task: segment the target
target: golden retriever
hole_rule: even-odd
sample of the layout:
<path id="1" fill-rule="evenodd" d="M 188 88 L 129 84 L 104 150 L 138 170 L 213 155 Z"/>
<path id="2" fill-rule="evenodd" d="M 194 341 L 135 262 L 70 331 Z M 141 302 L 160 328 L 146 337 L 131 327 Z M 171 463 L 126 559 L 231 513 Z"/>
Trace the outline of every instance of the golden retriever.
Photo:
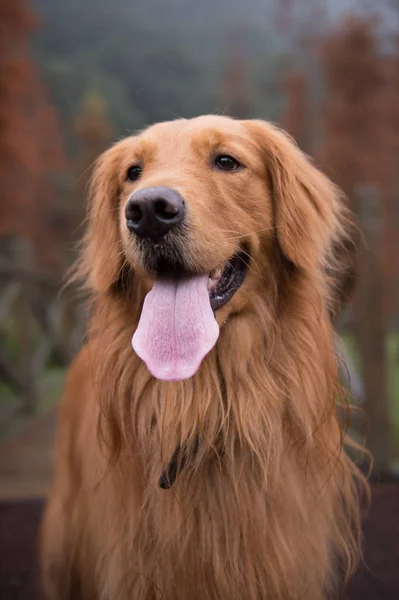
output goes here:
<path id="1" fill-rule="evenodd" d="M 343 448 L 344 433 L 337 418 L 337 404 L 345 397 L 340 388 L 333 330 L 329 313 L 334 295 L 332 279 L 326 274 L 334 262 L 333 248 L 345 239 L 347 215 L 339 194 L 331 182 L 316 169 L 284 133 L 267 122 L 235 120 L 217 115 L 157 124 L 114 145 L 99 158 L 93 178 L 88 227 L 76 276 L 85 282 L 90 294 L 90 322 L 87 343 L 70 369 L 61 411 L 55 476 L 42 528 L 41 559 L 44 588 L 48 600 L 318 600 L 339 597 L 339 584 L 355 570 L 360 556 L 360 491 L 368 487 Z"/>

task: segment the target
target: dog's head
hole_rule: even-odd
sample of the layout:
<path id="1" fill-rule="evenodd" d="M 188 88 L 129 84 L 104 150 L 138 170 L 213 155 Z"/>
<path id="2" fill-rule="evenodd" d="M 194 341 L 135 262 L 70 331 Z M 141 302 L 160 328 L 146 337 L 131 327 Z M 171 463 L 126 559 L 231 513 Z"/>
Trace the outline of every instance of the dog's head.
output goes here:
<path id="1" fill-rule="evenodd" d="M 340 217 L 341 204 L 332 183 L 313 167 L 291 140 L 274 126 L 261 121 L 238 121 L 218 116 L 206 116 L 193 119 L 161 123 L 118 143 L 100 157 L 94 174 L 91 205 L 84 260 L 91 288 L 101 294 L 112 290 L 125 272 L 129 271 L 132 284 L 139 279 L 142 289 L 148 292 L 133 346 L 156 377 L 168 379 L 181 379 L 193 374 L 204 356 L 215 344 L 220 327 L 229 316 L 250 309 L 253 294 L 262 289 L 267 295 L 268 283 L 275 274 L 275 256 L 280 256 L 280 264 L 316 276 L 321 273 L 334 241 L 343 233 Z"/>

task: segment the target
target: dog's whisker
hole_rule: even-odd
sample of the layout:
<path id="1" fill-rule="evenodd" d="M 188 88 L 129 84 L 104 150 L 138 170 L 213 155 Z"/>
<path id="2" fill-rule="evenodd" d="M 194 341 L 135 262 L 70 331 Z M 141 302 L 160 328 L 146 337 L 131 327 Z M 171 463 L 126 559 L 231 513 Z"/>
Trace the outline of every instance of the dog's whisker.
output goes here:
<path id="1" fill-rule="evenodd" d="M 268 228 L 263 228 L 246 233 L 241 233 L 237 231 L 234 230 L 218 229 L 218 233 L 234 233 L 238 235 L 231 237 L 227 238 L 228 240 L 239 239 L 252 236 L 252 235 L 268 231 L 275 231 L 275 230 L 280 228 L 280 226 L 276 225 L 277 226 L 266 227 Z"/>

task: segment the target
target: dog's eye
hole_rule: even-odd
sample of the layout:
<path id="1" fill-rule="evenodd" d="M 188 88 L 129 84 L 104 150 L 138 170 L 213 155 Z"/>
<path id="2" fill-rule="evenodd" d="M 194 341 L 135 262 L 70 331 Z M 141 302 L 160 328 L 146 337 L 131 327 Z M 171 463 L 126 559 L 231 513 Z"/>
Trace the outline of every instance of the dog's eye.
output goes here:
<path id="1" fill-rule="evenodd" d="M 142 172 L 142 168 L 138 165 L 132 165 L 127 171 L 126 178 L 128 181 L 135 182 L 140 176 Z"/>
<path id="2" fill-rule="evenodd" d="M 236 159 L 228 155 L 219 155 L 215 158 L 214 163 L 214 165 L 219 169 L 225 171 L 233 171 L 239 169 L 241 165 L 240 164 Z"/>

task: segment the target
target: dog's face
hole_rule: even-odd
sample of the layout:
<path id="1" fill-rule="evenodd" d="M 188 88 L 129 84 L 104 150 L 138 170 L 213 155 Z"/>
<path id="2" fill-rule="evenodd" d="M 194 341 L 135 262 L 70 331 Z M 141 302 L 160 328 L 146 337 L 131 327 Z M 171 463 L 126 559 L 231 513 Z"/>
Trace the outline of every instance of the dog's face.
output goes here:
<path id="1" fill-rule="evenodd" d="M 296 268 L 311 271 L 320 267 L 338 229 L 338 203 L 331 183 L 315 169 L 284 134 L 269 124 L 255 121 L 239 121 L 217 116 L 206 116 L 188 120 L 180 120 L 154 125 L 138 135 L 119 142 L 100 159 L 93 182 L 93 201 L 89 225 L 87 249 L 92 285 L 99 291 L 109 289 L 126 266 L 149 292 L 155 281 L 164 283 L 156 298 L 157 307 L 172 294 L 174 311 L 176 303 L 195 305 L 197 295 L 202 298 L 198 305 L 198 314 L 187 319 L 201 318 L 204 284 L 210 307 L 220 326 L 230 314 L 242 311 L 251 304 L 251 295 L 267 285 L 268 272 L 273 268 L 270 259 L 276 249 Z M 199 289 L 182 285 L 194 281 L 200 285 Z M 164 318 L 157 315 L 152 308 L 151 321 Z M 168 293 L 166 283 L 175 290 Z M 170 329 L 166 334 L 177 335 Z"/>
<path id="2" fill-rule="evenodd" d="M 256 261 L 259 254 L 262 239 L 271 241 L 273 237 L 273 211 L 265 178 L 263 162 L 250 133 L 241 122 L 219 117 L 203 117 L 187 121 L 182 120 L 155 125 L 133 139 L 126 145 L 120 175 L 119 229 L 125 256 L 136 272 L 153 278 L 157 276 L 183 276 L 187 274 L 208 274 L 212 308 L 216 310 L 230 302 L 230 311 L 239 300 L 238 291 L 244 281 L 250 258 Z"/>

